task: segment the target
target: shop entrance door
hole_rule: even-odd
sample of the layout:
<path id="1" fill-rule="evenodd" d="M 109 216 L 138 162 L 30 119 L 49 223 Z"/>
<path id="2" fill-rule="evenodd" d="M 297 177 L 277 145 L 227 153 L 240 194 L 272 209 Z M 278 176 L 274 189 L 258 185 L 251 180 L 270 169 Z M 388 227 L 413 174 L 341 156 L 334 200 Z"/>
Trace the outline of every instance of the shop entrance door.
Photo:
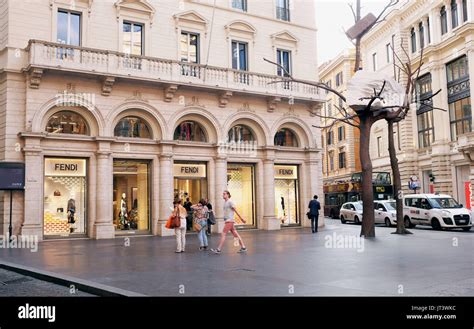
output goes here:
<path id="1" fill-rule="evenodd" d="M 275 165 L 275 211 L 276 215 L 279 220 L 281 225 L 284 226 L 299 225 L 300 221 L 299 222 L 298 201 L 298 166 Z"/>

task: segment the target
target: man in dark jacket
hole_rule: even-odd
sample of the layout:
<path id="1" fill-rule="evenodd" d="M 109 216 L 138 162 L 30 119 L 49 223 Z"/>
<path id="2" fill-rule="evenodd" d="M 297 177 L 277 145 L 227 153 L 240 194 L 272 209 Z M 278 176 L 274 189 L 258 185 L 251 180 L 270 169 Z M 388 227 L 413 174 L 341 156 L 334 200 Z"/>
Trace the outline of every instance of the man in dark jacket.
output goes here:
<path id="1" fill-rule="evenodd" d="M 317 194 L 316 196 L 315 194 L 313 200 L 311 200 L 308 207 L 309 209 L 309 217 L 311 221 L 311 223 L 312 233 L 316 233 L 318 229 L 318 224 L 319 210 L 321 209 L 320 204 L 321 203 L 317 200 L 318 198 Z"/>

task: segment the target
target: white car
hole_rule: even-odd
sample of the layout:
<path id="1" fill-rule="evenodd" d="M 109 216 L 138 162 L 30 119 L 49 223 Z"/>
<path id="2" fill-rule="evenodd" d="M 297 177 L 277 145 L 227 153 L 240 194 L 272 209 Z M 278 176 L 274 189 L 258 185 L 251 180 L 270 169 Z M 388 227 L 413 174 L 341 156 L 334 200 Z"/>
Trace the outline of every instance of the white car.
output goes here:
<path id="1" fill-rule="evenodd" d="M 417 225 L 430 225 L 436 230 L 440 230 L 444 228 L 461 228 L 465 231 L 469 231 L 472 227 L 471 214 L 469 210 L 460 205 L 449 195 L 431 194 L 413 194 L 404 196 L 403 202 L 404 206 L 404 221 L 406 227 L 413 227 Z"/>
<path id="2" fill-rule="evenodd" d="M 391 225 L 396 225 L 397 220 L 396 219 L 396 200 L 378 200 L 374 201 L 375 223 L 384 223 L 388 227 L 393 226 Z"/>
<path id="3" fill-rule="evenodd" d="M 363 210 L 362 208 L 362 204 L 361 200 L 356 202 L 349 202 L 345 203 L 341 206 L 340 213 L 340 219 L 343 224 L 347 222 L 348 221 L 352 221 L 357 224 L 360 224 L 362 220 L 362 214 Z"/>

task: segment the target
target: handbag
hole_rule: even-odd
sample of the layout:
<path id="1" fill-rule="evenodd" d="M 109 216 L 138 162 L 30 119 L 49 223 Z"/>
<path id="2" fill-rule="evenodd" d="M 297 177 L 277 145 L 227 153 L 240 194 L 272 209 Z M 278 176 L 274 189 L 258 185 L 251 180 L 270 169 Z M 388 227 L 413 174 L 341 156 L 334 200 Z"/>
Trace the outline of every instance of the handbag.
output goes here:
<path id="1" fill-rule="evenodd" d="M 311 213 L 309 212 L 306 213 L 308 219 L 311 219 Z"/>
<path id="2" fill-rule="evenodd" d="M 216 223 L 215 217 L 213 212 L 211 211 L 209 211 L 208 214 L 208 223 L 211 225 L 215 225 Z"/>
<path id="3" fill-rule="evenodd" d="M 179 228 L 181 225 L 181 220 L 179 216 L 177 215 L 173 215 L 172 218 L 172 222 L 171 227 L 174 228 Z"/>
<path id="4" fill-rule="evenodd" d="M 171 229 L 173 228 L 172 226 L 173 216 L 170 216 L 165 225 L 165 226 L 167 229 Z"/>
<path id="5" fill-rule="evenodd" d="M 199 223 L 193 222 L 193 227 L 194 231 L 198 232 L 201 231 L 202 227 Z"/>

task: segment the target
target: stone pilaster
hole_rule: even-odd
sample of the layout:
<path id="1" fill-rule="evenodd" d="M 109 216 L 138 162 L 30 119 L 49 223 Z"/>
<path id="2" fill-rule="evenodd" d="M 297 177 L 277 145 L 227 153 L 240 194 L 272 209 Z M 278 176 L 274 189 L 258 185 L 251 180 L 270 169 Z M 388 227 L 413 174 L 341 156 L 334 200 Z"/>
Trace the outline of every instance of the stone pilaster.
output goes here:
<path id="1" fill-rule="evenodd" d="M 227 157 L 223 155 L 218 155 L 215 159 L 215 163 L 214 167 L 215 169 L 215 203 L 213 207 L 216 219 L 216 223 L 213 227 L 214 232 L 221 233 L 223 229 L 224 225 L 224 218 L 223 201 L 222 194 L 227 188 Z"/>
<path id="2" fill-rule="evenodd" d="M 281 229 L 280 223 L 276 217 L 275 210 L 275 194 L 274 171 L 274 167 L 275 155 L 273 150 L 268 150 L 266 156 L 263 162 L 264 171 L 263 169 L 264 179 L 263 193 L 264 195 L 264 214 L 262 224 L 264 230 L 277 230 Z"/>
<path id="3" fill-rule="evenodd" d="M 173 155 L 171 151 L 167 149 L 166 152 L 163 152 L 160 157 L 160 166 L 159 201 L 160 208 L 157 229 L 157 234 L 161 236 L 169 236 L 174 234 L 174 230 L 165 228 L 166 221 L 167 221 L 171 213 L 171 209 L 169 209 L 173 207 Z"/>
<path id="4" fill-rule="evenodd" d="M 113 201 L 113 166 L 111 154 L 109 147 L 110 147 L 110 143 L 101 144 L 96 155 L 96 217 L 93 228 L 93 237 L 97 239 L 103 239 L 114 238 L 115 232 L 113 222 L 113 211 L 112 207 Z"/>

